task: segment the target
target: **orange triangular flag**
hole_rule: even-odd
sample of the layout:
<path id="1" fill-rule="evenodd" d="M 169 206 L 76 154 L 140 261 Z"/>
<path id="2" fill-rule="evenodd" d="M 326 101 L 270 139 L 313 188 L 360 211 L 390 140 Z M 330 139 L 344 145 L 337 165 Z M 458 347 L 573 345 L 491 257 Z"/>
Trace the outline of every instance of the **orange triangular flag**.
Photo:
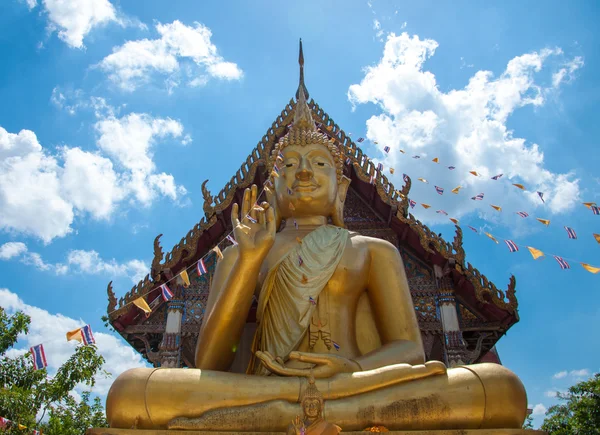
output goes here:
<path id="1" fill-rule="evenodd" d="M 453 192 L 451 193 L 458 194 L 460 189 L 461 189 L 462 186 L 458 186 L 450 191 Z"/>
<path id="2" fill-rule="evenodd" d="M 400 149 L 399 151 L 404 154 L 406 152 L 404 150 Z"/>
<path id="3" fill-rule="evenodd" d="M 499 243 L 498 240 L 497 240 L 490 234 L 486 232 L 483 233 L 496 243 L 498 244 Z"/>
<path id="4" fill-rule="evenodd" d="M 534 259 L 537 259 L 544 256 L 544 253 L 541 251 L 535 248 L 531 247 L 527 247 Z"/>
<path id="5" fill-rule="evenodd" d="M 184 270 L 179 274 L 183 282 L 184 287 L 187 288 L 190 286 L 190 281 L 189 276 L 186 270 Z"/>
<path id="6" fill-rule="evenodd" d="M 427 204 L 422 203 L 421 205 L 426 209 L 430 208 L 431 206 Z"/>
<path id="7" fill-rule="evenodd" d="M 433 160 L 432 158 L 432 162 L 439 163 L 439 160 L 436 156 Z"/>
<path id="8" fill-rule="evenodd" d="M 475 171 L 470 171 L 468 172 L 475 176 L 479 176 L 479 174 Z"/>
<path id="9" fill-rule="evenodd" d="M 295 211 L 295 205 L 294 207 L 293 203 L 289 202 L 289 209 L 293 211 Z"/>
<path id="10" fill-rule="evenodd" d="M 428 181 L 426 179 L 422 178 L 418 178 L 418 180 L 427 184 L 428 184 Z"/>
<path id="11" fill-rule="evenodd" d="M 525 187 L 521 184 L 517 184 L 519 183 L 515 184 L 513 182 L 513 186 L 514 186 L 522 190 L 525 190 Z"/>
<path id="12" fill-rule="evenodd" d="M 77 328 L 77 329 L 70 331 L 66 333 L 66 337 L 67 341 L 75 340 L 81 342 L 82 344 L 83 340 L 83 339 L 81 331 L 82 328 Z"/>
<path id="13" fill-rule="evenodd" d="M 595 274 L 599 272 L 600 272 L 600 268 L 598 267 L 594 267 L 588 264 L 582 263 L 581 262 L 582 267 L 588 271 Z"/>
<path id="14" fill-rule="evenodd" d="M 459 223 L 458 219 L 453 218 L 449 218 L 449 220 L 453 222 L 454 224 L 458 224 Z"/>
<path id="15" fill-rule="evenodd" d="M 491 204 L 489 205 L 497 211 L 502 211 L 502 208 L 501 207 L 496 205 L 491 205 Z"/>
<path id="16" fill-rule="evenodd" d="M 597 242 L 600 243 L 600 234 L 596 234 L 594 233 L 593 235 Z"/>
<path id="17" fill-rule="evenodd" d="M 591 209 L 592 204 L 593 205 L 597 205 L 596 204 L 595 202 L 589 202 L 585 203 L 581 203 L 584 205 L 589 209 Z"/>
<path id="18" fill-rule="evenodd" d="M 133 303 L 135 305 L 143 311 L 144 311 L 147 317 L 148 317 L 152 310 L 147 303 L 143 297 L 134 300 Z"/>
<path id="19" fill-rule="evenodd" d="M 390 173 L 393 174 L 394 174 L 395 170 L 394 168 L 389 168 Z"/>
<path id="20" fill-rule="evenodd" d="M 218 259 L 218 260 L 222 260 L 223 259 L 223 255 L 221 250 L 220 249 L 218 245 L 211 250 L 215 252 Z"/>
<path id="21" fill-rule="evenodd" d="M 543 224 L 547 226 L 549 226 L 550 222 L 550 220 L 538 218 L 535 219 L 537 220 Z"/>

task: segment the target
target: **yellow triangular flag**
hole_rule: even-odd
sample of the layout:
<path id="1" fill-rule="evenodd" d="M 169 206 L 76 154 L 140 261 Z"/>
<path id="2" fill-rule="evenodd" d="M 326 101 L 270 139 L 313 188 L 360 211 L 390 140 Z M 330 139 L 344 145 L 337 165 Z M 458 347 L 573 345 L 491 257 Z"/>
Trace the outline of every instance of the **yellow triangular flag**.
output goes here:
<path id="1" fill-rule="evenodd" d="M 499 242 L 490 234 L 486 232 L 483 233 L 496 243 L 498 244 Z"/>
<path id="2" fill-rule="evenodd" d="M 70 331 L 66 333 L 66 337 L 67 341 L 75 340 L 81 342 L 83 342 L 83 338 L 81 332 L 81 328 L 77 328 L 77 329 Z"/>
<path id="3" fill-rule="evenodd" d="M 456 188 L 452 189 L 452 191 L 451 192 L 455 194 L 458 194 L 460 189 L 461 189 L 462 186 L 457 186 Z"/>
<path id="4" fill-rule="evenodd" d="M 428 181 L 426 179 L 422 178 L 418 178 L 418 180 L 423 182 L 427 184 L 428 184 Z"/>
<path id="5" fill-rule="evenodd" d="M 470 171 L 468 172 L 475 176 L 479 176 L 479 174 L 475 171 Z"/>
<path id="6" fill-rule="evenodd" d="M 597 205 L 596 204 L 595 202 L 589 202 L 585 203 L 581 203 L 584 205 L 589 209 L 591 209 L 592 204 L 593 205 Z"/>
<path id="7" fill-rule="evenodd" d="M 180 274 L 180 276 L 184 284 L 183 284 L 185 288 L 189 287 L 190 285 L 190 281 L 189 276 L 186 270 L 183 270 Z"/>
<path id="8" fill-rule="evenodd" d="M 397 195 L 404 199 L 405 198 L 405 194 L 404 196 L 400 191 L 397 190 L 395 191 Z"/>
<path id="9" fill-rule="evenodd" d="M 400 149 L 399 151 L 404 154 L 406 152 L 404 150 Z"/>
<path id="10" fill-rule="evenodd" d="M 600 243 L 600 234 L 596 234 L 594 233 L 593 235 L 597 242 Z"/>
<path id="11" fill-rule="evenodd" d="M 594 267 L 588 264 L 582 263 L 580 264 L 584 267 L 583 268 L 590 272 L 595 274 L 599 272 L 600 272 L 600 268 L 598 267 Z"/>
<path id="12" fill-rule="evenodd" d="M 454 224 L 458 224 L 459 223 L 458 219 L 453 218 L 449 218 L 449 220 L 453 222 Z"/>
<path id="13" fill-rule="evenodd" d="M 222 260 L 223 259 L 223 255 L 221 250 L 220 250 L 219 246 L 216 246 L 211 250 L 215 252 L 218 259 L 218 260 Z"/>
<path id="14" fill-rule="evenodd" d="M 394 168 L 389 168 L 390 173 L 393 174 L 394 174 L 395 170 Z"/>
<path id="15" fill-rule="evenodd" d="M 18 428 L 19 430 L 23 430 L 27 429 L 27 427 L 21 424 L 18 424 Z"/>
<path id="16" fill-rule="evenodd" d="M 541 251 L 535 248 L 531 247 L 527 247 L 534 259 L 534 260 L 544 256 L 544 253 Z"/>
<path id="17" fill-rule="evenodd" d="M 145 315 L 148 316 L 152 312 L 152 310 L 147 303 L 143 297 L 134 300 L 133 303 L 135 305 L 147 314 Z"/>
<path id="18" fill-rule="evenodd" d="M 439 160 L 436 156 L 432 161 L 432 162 L 439 163 Z"/>
<path id="19" fill-rule="evenodd" d="M 379 143 L 377 141 L 373 141 L 373 143 L 377 145 Z"/>
<path id="20" fill-rule="evenodd" d="M 499 206 L 490 204 L 490 206 L 496 210 L 497 211 L 502 211 L 502 208 Z"/>
<path id="21" fill-rule="evenodd" d="M 547 226 L 550 224 L 550 220 L 538 218 L 535 219 L 537 220 L 543 224 Z"/>
<path id="22" fill-rule="evenodd" d="M 430 208 L 431 206 L 427 204 L 422 203 L 421 205 L 426 209 Z"/>
<path id="23" fill-rule="evenodd" d="M 512 185 L 522 190 L 525 190 L 525 187 L 521 184 L 520 184 L 516 183 L 518 184 L 514 184 Z"/>
<path id="24" fill-rule="evenodd" d="M 295 211 L 296 208 L 295 207 L 293 204 L 294 203 L 289 202 L 289 209 L 293 211 Z"/>

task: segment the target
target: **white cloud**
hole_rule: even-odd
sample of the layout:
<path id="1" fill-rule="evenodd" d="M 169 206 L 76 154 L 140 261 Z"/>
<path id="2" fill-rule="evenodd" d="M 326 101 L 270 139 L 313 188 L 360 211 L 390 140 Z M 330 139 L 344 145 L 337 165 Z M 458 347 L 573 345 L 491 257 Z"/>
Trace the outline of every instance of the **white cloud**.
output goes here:
<path id="1" fill-rule="evenodd" d="M 576 71 L 585 65 L 582 56 L 578 56 L 566 63 L 565 63 L 564 67 L 560 69 L 552 75 L 552 83 L 554 87 L 559 87 L 561 83 L 565 82 L 569 82 L 573 80 L 575 71 Z"/>
<path id="2" fill-rule="evenodd" d="M 0 260 L 7 260 L 21 255 L 27 251 L 27 247 L 24 243 L 20 242 L 7 242 L 0 246 Z"/>
<path id="3" fill-rule="evenodd" d="M 15 348 L 8 351 L 7 356 L 15 356 L 25 353 L 31 346 L 43 343 L 48 363 L 49 374 L 53 375 L 56 371 L 72 354 L 77 344 L 76 342 L 66 342 L 65 337 L 66 332 L 85 325 L 87 320 L 78 320 L 70 318 L 59 313 L 53 314 L 38 307 L 25 304 L 18 295 L 7 289 L 0 288 L 0 299 L 4 308 L 11 314 L 19 310 L 32 317 L 28 335 L 20 336 Z M 100 395 L 106 395 L 114 379 L 123 372 L 131 368 L 142 367 L 146 366 L 141 356 L 119 338 L 103 332 L 94 332 L 99 353 L 103 355 L 106 361 L 103 369 L 111 373 L 113 378 L 98 377 L 94 392 Z"/>
<path id="4" fill-rule="evenodd" d="M 111 278 L 126 277 L 130 278 L 133 283 L 139 282 L 150 270 L 149 266 L 143 261 L 136 259 L 121 263 L 114 259 L 109 260 L 105 260 L 100 257 L 99 253 L 93 250 L 89 251 L 83 250 L 73 250 L 69 251 L 65 262 L 53 264 L 45 262 L 39 253 L 29 251 L 25 243 L 19 242 L 8 242 L 0 246 L 0 260 L 9 260 L 17 257 L 22 263 L 32 266 L 41 271 L 51 271 L 58 275 L 64 275 L 68 273 L 82 273 L 88 275 L 103 275 Z"/>
<path id="5" fill-rule="evenodd" d="M 20 1 L 25 3 L 30 10 L 36 7 L 37 5 L 37 0 L 20 0 Z"/>
<path id="6" fill-rule="evenodd" d="M 125 90 L 132 91 L 150 80 L 153 73 L 168 75 L 167 86 L 170 91 L 179 84 L 178 74 L 188 75 L 190 86 L 200 86 L 203 81 L 208 79 L 206 74 L 211 77 L 228 80 L 239 80 L 244 74 L 237 64 L 225 60 L 219 55 L 216 47 L 211 41 L 212 31 L 201 23 L 195 22 L 193 27 L 184 25 L 180 21 L 176 20 L 169 24 L 157 23 L 156 27 L 161 39 L 146 39 L 131 41 L 113 49 L 113 53 L 104 58 L 98 65 L 104 71 L 108 74 L 109 79 Z M 196 64 L 197 68 L 189 68 L 190 63 Z"/>
<path id="7" fill-rule="evenodd" d="M 536 74 L 553 61 L 565 59 L 561 49 L 547 49 L 518 56 L 509 61 L 505 70 L 496 78 L 490 71 L 477 71 L 463 89 L 455 89 L 444 92 L 439 88 L 434 74 L 424 69 L 424 62 L 434 55 L 438 45 L 436 41 L 402 33 L 398 36 L 392 33 L 388 35 L 382 59 L 374 66 L 367 67 L 362 82 L 350 86 L 348 94 L 352 105 L 375 103 L 383 112 L 367 120 L 367 138 L 379 143 L 378 147 L 390 146 L 392 150 L 389 155 L 381 154 L 385 169 L 396 167 L 396 174 L 390 177 L 396 185 L 402 185 L 402 172 L 408 173 L 414 181 L 411 196 L 446 211 L 456 219 L 479 208 L 484 215 L 495 213 L 486 202 L 513 206 L 516 211 L 542 206 L 535 191 L 544 191 L 548 212 L 559 213 L 571 209 L 579 199 L 579 181 L 572 172 L 555 173 L 545 168 L 543 153 L 538 145 L 517 137 L 507 126 L 507 118 L 522 106 L 540 106 L 544 104 L 549 93 L 556 90 L 556 86 L 545 87 L 535 82 Z M 485 192 L 486 201 L 457 201 L 449 191 L 458 185 L 463 186 L 460 195 L 471 197 L 480 192 Z M 507 178 L 514 183 L 524 183 L 529 191 L 524 194 L 507 182 Z M 436 195 L 433 185 L 443 186 L 447 192 L 442 196 Z M 435 214 L 429 221 L 448 222 L 447 218 Z M 504 172 L 502 181 L 492 182 L 489 177 Z M 430 186 L 416 182 L 418 176 L 430 180 Z M 431 163 L 432 157 L 439 157 L 440 165 Z M 472 169 L 482 175 L 477 178 L 469 174 Z M 445 168 L 451 164 L 457 169 L 451 172 Z M 420 160 L 409 159 L 416 154 L 422 156 Z M 400 154 L 400 149 L 406 150 L 406 155 Z M 510 213 L 504 213 L 505 219 L 509 219 Z M 580 66 L 582 61 L 571 61 Z"/>
<path id="8" fill-rule="evenodd" d="M 178 202 L 187 192 L 185 187 L 176 184 L 173 176 L 165 173 L 157 173 L 151 149 L 160 141 L 169 137 L 180 138 L 183 145 L 192 141 L 189 134 L 183 135 L 183 127 L 180 122 L 169 118 L 154 118 L 148 115 L 132 113 L 121 118 L 114 117 L 118 111 L 111 107 L 101 98 L 92 98 L 90 103 L 76 103 L 77 107 L 85 107 L 93 109 L 99 119 L 94 126 L 99 134 L 97 144 L 100 151 L 88 152 L 76 147 L 59 147 L 57 155 L 52 155 L 40 145 L 35 134 L 27 129 L 13 135 L 0 126 L 0 229 L 35 236 L 48 243 L 57 237 L 63 237 L 71 232 L 75 216 L 88 214 L 95 219 L 109 219 L 118 205 L 130 196 L 147 207 L 159 196 L 164 196 Z M 66 103 L 67 98 L 58 100 Z"/>
<path id="9" fill-rule="evenodd" d="M 589 370 L 584 368 L 585 369 L 580 369 L 568 371 L 562 371 L 558 372 L 553 375 L 553 379 L 562 379 L 567 377 L 568 376 L 575 378 L 579 378 L 586 377 L 590 375 L 590 371 Z"/>
<path id="10" fill-rule="evenodd" d="M 568 372 L 566 371 L 562 371 L 555 373 L 553 376 L 554 379 L 560 379 L 565 378 L 568 374 Z"/>
<path id="11" fill-rule="evenodd" d="M 542 403 L 538 403 L 533 407 L 532 416 L 542 416 L 546 414 L 547 409 Z"/>
<path id="12" fill-rule="evenodd" d="M 555 389 L 553 390 L 547 390 L 544 394 L 546 397 L 551 398 L 556 398 L 558 394 L 559 393 L 563 394 L 567 392 L 564 390 L 559 390 Z"/>

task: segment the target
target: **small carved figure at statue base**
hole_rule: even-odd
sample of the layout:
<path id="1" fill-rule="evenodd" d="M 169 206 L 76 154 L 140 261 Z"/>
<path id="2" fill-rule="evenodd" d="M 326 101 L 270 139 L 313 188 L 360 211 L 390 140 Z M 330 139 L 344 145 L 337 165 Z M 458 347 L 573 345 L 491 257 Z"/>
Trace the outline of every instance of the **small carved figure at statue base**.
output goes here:
<path id="1" fill-rule="evenodd" d="M 311 373 L 308 386 L 302 395 L 301 404 L 304 416 L 302 420 L 298 415 L 288 427 L 287 435 L 336 435 L 341 432 L 341 428 L 334 424 L 327 422 L 322 416 L 324 405 L 323 395 L 318 390 L 315 384 L 314 378 Z"/>

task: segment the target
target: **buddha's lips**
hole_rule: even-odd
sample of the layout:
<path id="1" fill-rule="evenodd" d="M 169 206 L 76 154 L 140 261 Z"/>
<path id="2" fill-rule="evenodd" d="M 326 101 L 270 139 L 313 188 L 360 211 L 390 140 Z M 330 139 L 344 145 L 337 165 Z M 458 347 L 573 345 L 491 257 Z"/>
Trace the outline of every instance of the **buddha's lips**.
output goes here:
<path id="1" fill-rule="evenodd" d="M 294 191 L 299 192 L 310 192 L 316 190 L 319 186 L 316 184 L 313 183 L 309 184 L 305 184 L 307 185 L 301 184 L 293 185 L 292 187 Z"/>

